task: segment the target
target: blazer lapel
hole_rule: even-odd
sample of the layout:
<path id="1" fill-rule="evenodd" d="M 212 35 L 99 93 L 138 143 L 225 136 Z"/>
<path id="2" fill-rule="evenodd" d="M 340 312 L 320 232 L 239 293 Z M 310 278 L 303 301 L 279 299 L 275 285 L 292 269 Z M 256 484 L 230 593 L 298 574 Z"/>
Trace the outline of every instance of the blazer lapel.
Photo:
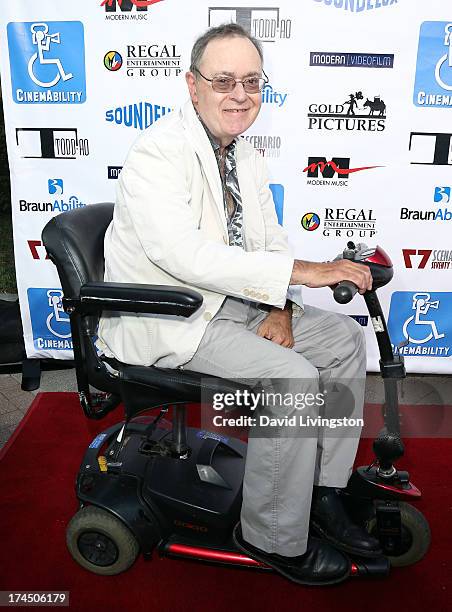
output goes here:
<path id="1" fill-rule="evenodd" d="M 183 118 L 183 122 L 188 130 L 190 135 L 189 140 L 193 146 L 200 161 L 201 168 L 204 174 L 210 190 L 226 240 L 228 236 L 226 220 L 223 199 L 223 194 L 220 175 L 216 159 L 211 144 L 205 131 L 197 116 L 190 99 L 184 106 L 182 110 Z"/>

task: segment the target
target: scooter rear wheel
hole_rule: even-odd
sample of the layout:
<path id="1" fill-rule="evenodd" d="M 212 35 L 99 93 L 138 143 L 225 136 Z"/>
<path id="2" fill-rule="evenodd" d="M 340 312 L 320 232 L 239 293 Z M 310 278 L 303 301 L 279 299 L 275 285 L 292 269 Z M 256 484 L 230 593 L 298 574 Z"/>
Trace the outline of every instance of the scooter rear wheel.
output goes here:
<path id="1" fill-rule="evenodd" d="M 128 569 L 135 561 L 139 552 L 139 546 L 137 540 L 131 532 L 122 522 L 109 512 L 95 506 L 86 506 L 77 512 L 71 520 L 66 530 L 66 542 L 69 550 L 74 560 L 87 570 L 100 575 L 116 575 Z"/>
<path id="2" fill-rule="evenodd" d="M 393 554 L 386 555 L 392 566 L 400 567 L 412 565 L 422 559 L 429 549 L 431 541 L 431 531 L 427 520 L 422 513 L 410 504 L 404 502 L 400 502 L 400 507 L 402 534 L 402 540 L 399 549 Z M 376 518 L 372 518 L 367 525 L 369 533 L 378 538 Z"/>

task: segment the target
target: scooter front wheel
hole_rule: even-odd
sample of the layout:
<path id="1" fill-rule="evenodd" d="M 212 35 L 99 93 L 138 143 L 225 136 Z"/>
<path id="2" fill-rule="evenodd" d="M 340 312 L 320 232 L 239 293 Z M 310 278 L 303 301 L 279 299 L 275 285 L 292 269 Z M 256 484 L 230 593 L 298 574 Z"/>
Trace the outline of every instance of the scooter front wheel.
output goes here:
<path id="1" fill-rule="evenodd" d="M 430 547 L 431 541 L 431 531 L 427 520 L 422 513 L 410 504 L 404 502 L 400 502 L 401 525 L 402 535 L 400 544 L 397 549 L 387 554 L 383 551 L 389 560 L 392 566 L 400 567 L 414 564 L 424 557 Z M 368 532 L 378 538 L 377 525 L 376 518 L 372 518 L 367 524 Z"/>

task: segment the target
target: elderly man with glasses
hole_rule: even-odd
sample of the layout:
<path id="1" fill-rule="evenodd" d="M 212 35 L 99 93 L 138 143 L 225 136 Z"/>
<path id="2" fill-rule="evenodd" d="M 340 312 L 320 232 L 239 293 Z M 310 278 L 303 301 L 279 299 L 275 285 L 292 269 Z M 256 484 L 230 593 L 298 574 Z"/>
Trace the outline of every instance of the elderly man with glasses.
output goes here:
<path id="1" fill-rule="evenodd" d="M 293 259 L 285 232 L 278 224 L 263 158 L 240 135 L 254 123 L 260 109 L 265 78 L 261 45 L 239 25 L 227 24 L 209 30 L 195 42 L 186 79 L 191 98 L 180 111 L 169 114 L 141 135 L 131 149 L 120 176 L 113 220 L 105 239 L 106 280 L 189 287 L 203 295 L 203 307 L 189 319 L 128 314 L 100 319 L 99 345 L 105 354 L 126 363 L 185 369 L 232 379 L 273 381 L 275 388 L 286 394 L 316 394 L 328 380 L 357 381 L 352 398 L 352 414 L 361 415 L 365 381 L 365 347 L 361 328 L 351 318 L 302 304 L 300 286 L 325 287 L 346 279 L 355 283 L 361 292 L 372 287 L 369 269 L 349 261 L 318 263 Z M 378 542 L 348 518 L 339 490 L 347 485 L 358 443 L 359 435 L 328 436 L 322 426 L 311 426 L 309 435 L 282 425 L 256 436 L 250 431 L 244 479 L 241 518 L 233 533 L 237 547 L 299 584 L 331 584 L 345 579 L 350 574 L 350 561 L 344 552 L 370 557 L 380 555 Z M 296 411 L 294 405 L 265 407 L 274 415 L 290 416 Z M 320 413 L 319 405 L 306 411 L 314 417 Z M 308 535 L 310 526 L 321 538 Z"/>

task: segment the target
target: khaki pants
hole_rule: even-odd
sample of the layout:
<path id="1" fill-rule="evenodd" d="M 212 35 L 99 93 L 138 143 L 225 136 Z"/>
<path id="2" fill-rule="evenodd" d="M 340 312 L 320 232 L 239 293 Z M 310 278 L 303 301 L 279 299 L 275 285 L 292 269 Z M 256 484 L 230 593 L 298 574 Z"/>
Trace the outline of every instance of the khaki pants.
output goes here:
<path id="1" fill-rule="evenodd" d="M 291 393 L 317 393 L 332 381 L 343 381 L 348 390 L 352 389 L 349 415 L 356 419 L 362 417 L 366 368 L 365 345 L 362 329 L 351 317 L 306 306 L 303 316 L 291 318 L 295 345 L 289 349 L 256 335 L 256 329 L 268 314 L 259 309 L 255 303 L 228 297 L 216 315 L 210 322 L 194 357 L 182 368 L 225 378 L 254 379 L 277 379 L 280 390 Z M 291 556 L 304 554 L 307 544 L 312 488 L 313 484 L 342 488 L 346 485 L 351 472 L 359 440 L 360 428 L 331 430 L 323 426 L 295 429 L 282 426 L 272 430 L 272 435 L 249 436 L 245 470 L 241 522 L 244 539 L 253 545 L 269 553 Z M 303 412 L 314 417 L 319 414 L 319 408 L 315 407 Z M 281 408 L 281 412 L 289 416 L 295 412 L 292 408 Z M 323 416 L 328 417 L 328 403 L 323 408 Z"/>

